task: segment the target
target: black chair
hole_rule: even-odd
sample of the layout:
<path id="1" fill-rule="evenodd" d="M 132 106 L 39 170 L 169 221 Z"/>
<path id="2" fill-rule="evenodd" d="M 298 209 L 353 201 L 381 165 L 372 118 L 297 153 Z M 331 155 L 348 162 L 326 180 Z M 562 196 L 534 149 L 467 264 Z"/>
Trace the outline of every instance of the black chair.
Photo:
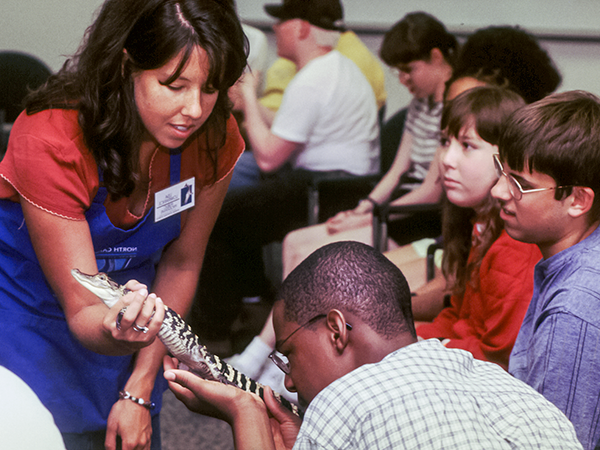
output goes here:
<path id="1" fill-rule="evenodd" d="M 388 227 L 392 216 L 397 215 L 407 216 L 409 219 L 414 218 L 421 213 L 425 214 L 440 215 L 441 211 L 440 203 L 403 205 L 399 206 L 393 206 L 387 204 L 375 205 L 373 209 L 373 242 L 374 248 L 381 252 L 388 251 Z M 437 238 L 439 234 L 437 229 L 433 234 L 425 231 L 416 239 L 427 237 Z M 418 227 L 418 221 L 415 221 L 415 227 Z"/>
<path id="2" fill-rule="evenodd" d="M 8 135 L 10 126 L 16 119 L 23 109 L 23 100 L 30 91 L 37 88 L 43 84 L 52 73 L 48 66 L 39 59 L 32 55 L 26 53 L 14 51 L 2 51 L 0 54 L 0 122 L 2 134 L 0 153 L 0 157 L 4 154 L 8 140 Z"/>
<path id="3" fill-rule="evenodd" d="M 310 226 L 324 221 L 338 212 L 355 208 L 360 199 L 367 197 L 379 181 L 391 167 L 398 149 L 403 132 L 408 109 L 404 108 L 399 111 L 380 127 L 380 169 L 378 174 L 365 176 L 335 175 L 326 174 L 314 177 L 308 193 L 308 220 Z"/>
<path id="4" fill-rule="evenodd" d="M 440 225 L 441 223 L 441 207 L 439 202 L 434 204 L 419 204 L 395 206 L 390 206 L 389 204 L 375 205 L 373 211 L 373 242 L 374 248 L 383 253 L 388 250 L 388 225 L 391 220 L 391 216 L 400 214 L 409 218 L 405 219 L 414 221 L 413 228 L 419 228 L 419 214 L 426 214 L 430 216 L 433 214 L 440 216 Z M 438 229 L 432 232 L 428 229 L 422 229 L 415 238 L 417 239 L 426 238 L 434 238 L 435 242 L 429 245 L 426 254 L 426 276 L 428 282 L 435 277 L 435 252 L 443 247 L 443 242 Z"/>

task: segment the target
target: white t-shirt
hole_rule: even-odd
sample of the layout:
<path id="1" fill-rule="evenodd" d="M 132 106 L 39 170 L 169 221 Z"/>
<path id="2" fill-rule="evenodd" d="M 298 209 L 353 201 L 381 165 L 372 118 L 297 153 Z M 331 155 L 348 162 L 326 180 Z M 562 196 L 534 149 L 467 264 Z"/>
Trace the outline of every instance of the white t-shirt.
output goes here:
<path id="1" fill-rule="evenodd" d="M 271 129 L 272 133 L 285 140 L 302 144 L 300 149 L 294 154 L 291 161 L 294 168 L 300 168 L 312 171 L 332 171 L 341 170 L 357 175 L 364 175 L 377 173 L 379 169 L 379 133 L 376 101 L 372 88 L 358 67 L 348 58 L 335 50 L 312 60 L 298 72 L 285 90 L 282 102 Z"/>

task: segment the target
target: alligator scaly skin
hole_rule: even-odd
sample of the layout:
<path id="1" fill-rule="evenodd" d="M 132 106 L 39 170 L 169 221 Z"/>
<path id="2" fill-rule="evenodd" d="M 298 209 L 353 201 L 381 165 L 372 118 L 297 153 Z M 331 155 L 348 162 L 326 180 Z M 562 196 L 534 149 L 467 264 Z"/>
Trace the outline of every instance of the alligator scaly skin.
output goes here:
<path id="1" fill-rule="evenodd" d="M 212 354 L 200 341 L 192 329 L 177 312 L 165 306 L 165 316 L 157 336 L 165 346 L 171 355 L 178 359 L 190 371 L 205 379 L 216 381 L 232 385 L 244 390 L 258 395 L 264 399 L 264 386 L 248 377 L 216 355 Z M 77 269 L 72 269 L 72 273 L 75 279 L 105 302 L 110 308 L 116 303 L 115 299 L 129 292 L 126 288 L 114 282 L 105 274 L 88 275 L 81 272 Z M 290 402 L 279 394 L 274 392 L 275 398 L 285 407 L 301 418 L 302 413 L 296 404 Z"/>

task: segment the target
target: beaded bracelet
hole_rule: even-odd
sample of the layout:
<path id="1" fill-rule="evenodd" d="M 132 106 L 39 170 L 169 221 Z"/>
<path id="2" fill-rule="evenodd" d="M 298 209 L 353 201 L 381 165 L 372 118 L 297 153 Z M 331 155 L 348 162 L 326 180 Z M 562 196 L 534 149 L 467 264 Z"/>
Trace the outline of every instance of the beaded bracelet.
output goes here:
<path id="1" fill-rule="evenodd" d="M 155 408 L 155 403 L 150 401 L 146 402 L 144 399 L 135 397 L 136 396 L 131 395 L 128 391 L 123 390 L 119 392 L 119 399 L 122 400 L 127 399 L 132 401 L 144 407 L 149 410 Z"/>

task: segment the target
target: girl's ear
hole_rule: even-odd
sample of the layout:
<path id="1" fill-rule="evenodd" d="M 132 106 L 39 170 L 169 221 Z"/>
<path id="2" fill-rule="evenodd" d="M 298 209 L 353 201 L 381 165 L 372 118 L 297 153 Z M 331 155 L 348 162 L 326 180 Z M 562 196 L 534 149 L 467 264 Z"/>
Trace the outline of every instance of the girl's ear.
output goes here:
<path id="1" fill-rule="evenodd" d="M 579 217 L 589 212 L 593 204 L 595 196 L 594 192 L 591 188 L 587 187 L 578 186 L 574 186 L 571 196 L 572 198 L 568 211 L 569 215 L 574 218 Z"/>

